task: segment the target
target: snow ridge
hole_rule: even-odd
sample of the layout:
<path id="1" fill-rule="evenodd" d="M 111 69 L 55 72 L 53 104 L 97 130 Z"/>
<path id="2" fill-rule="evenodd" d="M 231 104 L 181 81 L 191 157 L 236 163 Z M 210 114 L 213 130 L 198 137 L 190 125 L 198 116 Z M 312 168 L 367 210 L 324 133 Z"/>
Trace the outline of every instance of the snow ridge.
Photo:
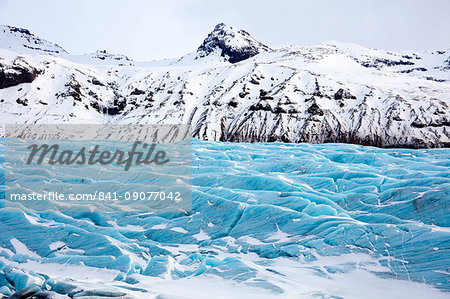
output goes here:
<path id="1" fill-rule="evenodd" d="M 15 27 L 11 26 L 0 26 L 0 48 L 9 50 L 21 53 L 43 53 L 54 54 L 67 53 L 63 48 L 56 44 L 45 40 L 34 35 L 29 30 Z"/>

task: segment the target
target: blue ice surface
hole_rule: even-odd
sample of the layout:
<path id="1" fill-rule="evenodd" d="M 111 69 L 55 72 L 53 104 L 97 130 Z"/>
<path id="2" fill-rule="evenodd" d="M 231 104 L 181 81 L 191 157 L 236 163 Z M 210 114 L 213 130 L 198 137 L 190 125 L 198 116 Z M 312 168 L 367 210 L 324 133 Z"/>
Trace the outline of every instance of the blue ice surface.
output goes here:
<path id="1" fill-rule="evenodd" d="M 254 253 L 261 258 L 260 264 L 273 274 L 278 272 L 270 267 L 272 260 L 283 257 L 307 264 L 324 256 L 338 256 L 351 253 L 361 253 L 371 255 L 389 270 L 375 273 L 384 278 L 403 279 L 426 283 L 450 292 L 450 149 L 384 149 L 344 144 L 260 144 L 209 142 L 193 140 L 193 195 L 192 212 L 136 213 L 63 213 L 55 211 L 36 212 L 7 208 L 0 209 L 0 293 L 8 295 L 21 289 L 37 287 L 65 294 L 72 294 L 83 291 L 69 281 L 56 280 L 43 274 L 21 269 L 19 264 L 30 261 L 48 263 L 71 264 L 119 270 L 116 280 L 132 285 L 138 282 L 135 274 L 164 277 L 180 278 L 207 274 L 268 289 L 275 293 L 284 292 L 275 283 L 259 278 L 259 270 L 242 261 L 241 253 Z M 316 269 L 318 275 L 350 271 L 363 265 L 356 260 L 352 263 Z M 16 238 L 38 256 L 17 251 L 10 240 Z M 55 242 L 62 242 L 60 247 L 49 246 Z M 225 257 L 219 253 L 230 254 Z"/>

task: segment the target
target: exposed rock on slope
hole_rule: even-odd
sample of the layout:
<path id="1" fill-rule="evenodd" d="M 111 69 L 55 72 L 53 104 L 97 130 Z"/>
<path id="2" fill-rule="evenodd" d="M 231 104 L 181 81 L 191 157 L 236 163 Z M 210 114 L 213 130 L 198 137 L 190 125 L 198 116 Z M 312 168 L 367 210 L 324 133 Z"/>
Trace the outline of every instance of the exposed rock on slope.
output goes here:
<path id="1" fill-rule="evenodd" d="M 198 54 L 198 57 L 204 57 L 217 51 L 221 56 L 226 58 L 227 61 L 234 63 L 250 58 L 262 52 L 270 50 L 269 48 L 253 38 L 250 34 L 243 30 L 236 30 L 220 22 L 208 36 L 197 50 Z"/>
<path id="2" fill-rule="evenodd" d="M 357 45 L 333 43 L 310 47 L 287 47 L 273 50 L 253 39 L 248 33 L 219 24 L 208 36 L 198 50 L 179 59 L 145 63 L 134 62 L 123 56 L 103 53 L 75 56 L 64 53 L 35 51 L 22 47 L 8 47 L 8 43 L 23 44 L 28 43 L 28 33 L 18 36 L 16 32 L 0 28 L 1 45 L 9 50 L 0 50 L 0 61 L 4 73 L 15 68 L 18 62 L 31 73 L 22 70 L 26 80 L 1 80 L 2 123 L 156 123 L 160 124 L 191 123 L 195 138 L 240 142 L 344 142 L 385 147 L 450 147 L 450 71 L 448 67 L 450 51 L 420 52 L 393 52 L 365 48 Z"/>
<path id="3" fill-rule="evenodd" d="M 25 63 L 20 63 L 20 61 L 16 61 L 11 65 L 2 65 L 0 62 L 0 89 L 18 85 L 24 83 L 31 83 L 35 79 L 39 72 L 39 71 L 32 67 L 31 67 Z"/>
<path id="4" fill-rule="evenodd" d="M 0 48 L 18 52 L 21 53 L 31 53 L 35 54 L 40 53 L 57 54 L 68 53 L 58 45 L 47 41 L 32 34 L 29 30 L 15 27 L 11 26 L 0 26 Z"/>

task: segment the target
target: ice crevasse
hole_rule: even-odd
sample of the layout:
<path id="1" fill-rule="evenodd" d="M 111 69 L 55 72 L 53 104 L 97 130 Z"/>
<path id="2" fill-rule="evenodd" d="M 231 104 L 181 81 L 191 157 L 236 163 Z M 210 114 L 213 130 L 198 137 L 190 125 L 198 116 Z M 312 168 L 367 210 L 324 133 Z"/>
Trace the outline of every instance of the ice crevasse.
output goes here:
<path id="1" fill-rule="evenodd" d="M 450 289 L 450 220 L 449 216 L 450 182 L 450 149 L 387 149 L 341 144 L 257 144 L 212 142 L 193 140 L 193 213 L 129 214 L 37 212 L 6 208 L 0 209 L 0 293 L 8 296 L 19 291 L 31 294 L 46 293 L 50 296 L 148 296 L 152 294 L 173 294 L 174 290 L 166 285 L 167 281 L 212 281 L 216 279 L 245 288 L 255 289 L 266 295 L 294 294 L 330 298 L 358 297 L 358 293 L 352 293 L 353 286 L 369 277 L 375 290 L 378 283 L 396 283 L 392 291 L 415 290 L 414 295 L 426 294 L 443 298 Z"/>

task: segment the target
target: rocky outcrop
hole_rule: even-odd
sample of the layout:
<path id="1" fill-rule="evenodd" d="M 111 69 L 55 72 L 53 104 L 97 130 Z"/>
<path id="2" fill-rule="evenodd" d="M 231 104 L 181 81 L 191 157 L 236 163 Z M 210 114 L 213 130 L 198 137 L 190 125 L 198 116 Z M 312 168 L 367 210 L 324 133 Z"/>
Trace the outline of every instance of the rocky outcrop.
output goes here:
<path id="1" fill-rule="evenodd" d="M 220 22 L 208 36 L 197 50 L 198 54 L 198 57 L 204 57 L 216 52 L 217 52 L 228 61 L 232 63 L 236 63 L 254 56 L 269 49 L 268 47 L 251 37 L 250 34 L 243 30 L 236 30 L 231 27 Z"/>
<path id="2" fill-rule="evenodd" d="M 15 63 L 11 65 L 6 65 L 0 64 L 0 89 L 8 88 L 9 87 L 16 86 L 23 83 L 31 83 L 37 76 L 40 72 L 36 69 L 32 67 L 25 64 Z"/>

